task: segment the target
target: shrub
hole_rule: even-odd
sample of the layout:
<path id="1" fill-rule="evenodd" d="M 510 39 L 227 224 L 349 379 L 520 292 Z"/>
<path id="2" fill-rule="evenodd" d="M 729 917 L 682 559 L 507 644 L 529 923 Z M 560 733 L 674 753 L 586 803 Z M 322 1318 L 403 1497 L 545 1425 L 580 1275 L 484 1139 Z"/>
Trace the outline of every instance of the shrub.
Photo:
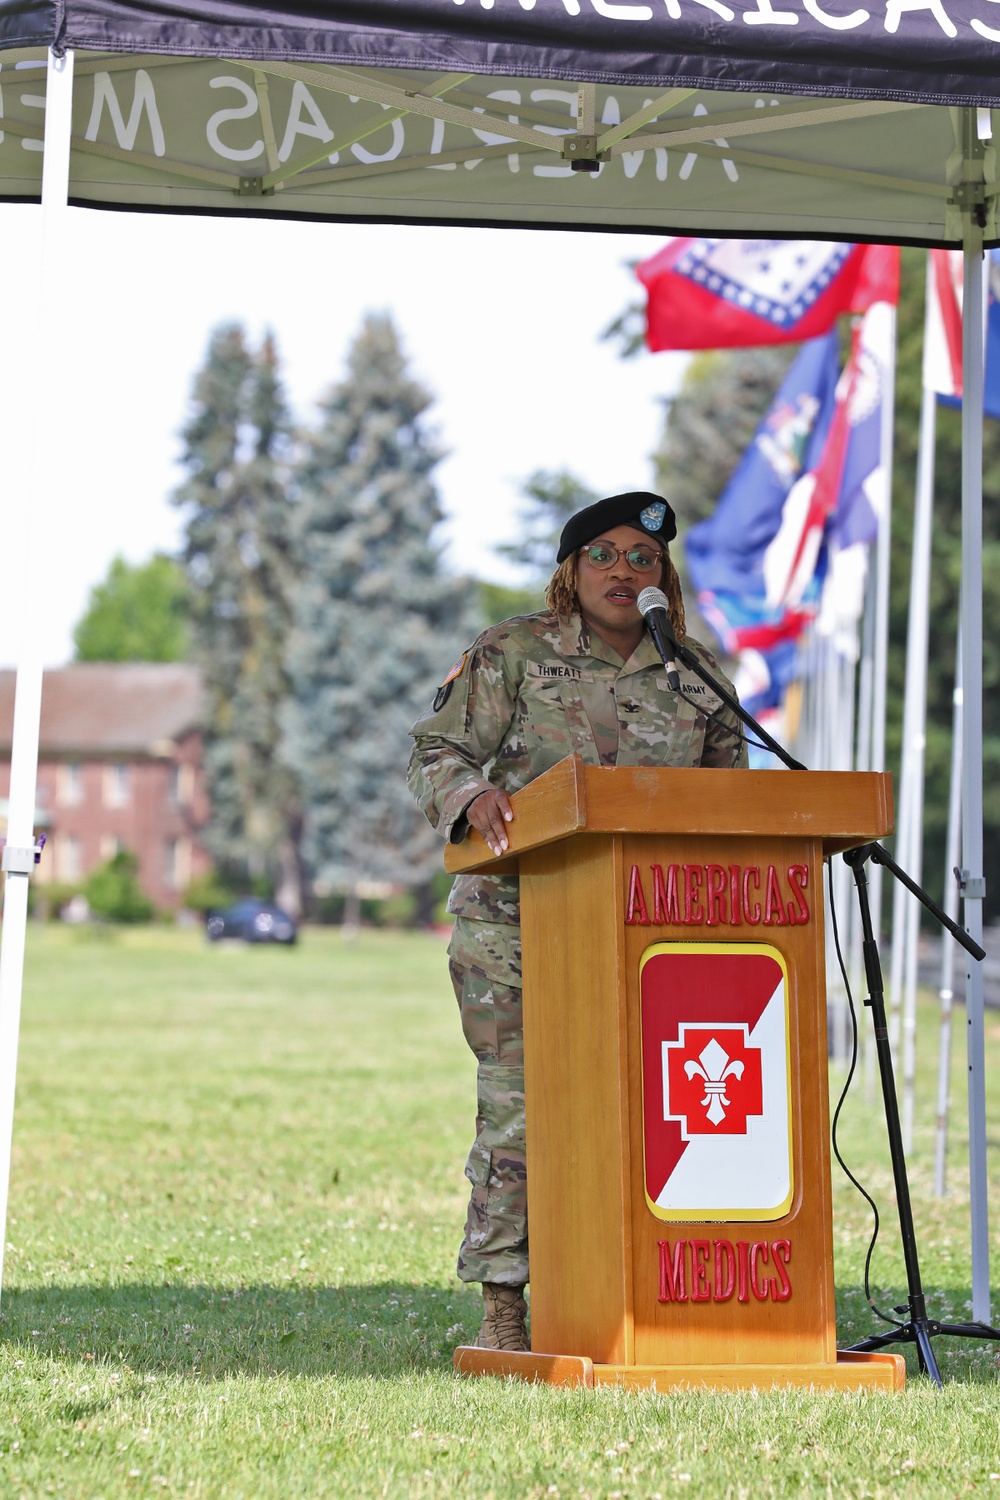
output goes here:
<path id="1" fill-rule="evenodd" d="M 214 870 L 196 877 L 190 882 L 184 893 L 183 904 L 187 909 L 204 915 L 213 910 L 217 910 L 227 907 L 237 899 L 238 891 L 218 872 Z"/>
<path id="2" fill-rule="evenodd" d="M 64 907 L 81 891 L 79 885 L 60 881 L 32 881 L 29 887 L 29 912 L 39 920 L 58 920 Z"/>
<path id="3" fill-rule="evenodd" d="M 155 909 L 140 886 L 138 879 L 138 859 L 129 850 L 121 850 L 104 864 L 94 869 L 84 883 L 83 890 L 93 914 L 112 922 L 133 923 L 149 921 Z"/>

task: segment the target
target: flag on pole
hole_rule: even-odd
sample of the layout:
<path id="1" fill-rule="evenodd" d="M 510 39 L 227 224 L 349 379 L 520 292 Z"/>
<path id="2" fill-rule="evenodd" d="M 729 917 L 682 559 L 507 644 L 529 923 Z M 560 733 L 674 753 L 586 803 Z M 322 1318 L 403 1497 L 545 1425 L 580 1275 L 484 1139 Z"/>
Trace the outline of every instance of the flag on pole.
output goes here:
<path id="1" fill-rule="evenodd" d="M 854 332 L 850 356 L 837 386 L 834 412 L 818 464 L 794 483 L 785 500 L 780 524 L 762 559 L 767 603 L 772 607 L 797 607 L 816 575 L 821 548 L 826 539 L 842 551 L 857 543 L 865 546 L 877 536 L 879 514 L 884 510 L 886 477 L 881 467 L 881 405 L 886 373 L 891 356 L 892 322 L 890 306 L 881 302 L 870 309 Z"/>
<path id="2" fill-rule="evenodd" d="M 786 500 L 803 475 L 813 472 L 819 463 L 834 413 L 839 361 L 836 333 L 806 343 L 791 367 L 711 516 L 689 529 L 686 539 L 687 564 L 703 611 L 730 653 L 746 648 L 763 648 L 798 634 L 808 613 L 768 601 L 764 572 L 764 557 L 780 529 Z"/>
<path id="3" fill-rule="evenodd" d="M 778 737 L 783 731 L 781 716 L 788 689 L 799 673 L 798 640 L 815 611 L 815 599 L 804 598 L 797 607 L 767 605 L 762 560 L 780 524 L 784 502 L 800 476 L 818 464 L 833 414 L 838 372 L 838 341 L 835 333 L 806 343 L 788 372 L 711 517 L 688 530 L 685 544 L 689 569 L 703 615 L 729 654 L 739 657 L 734 681 L 744 706 Z M 771 757 L 750 746 L 751 765 L 770 764 Z"/>
<path id="4" fill-rule="evenodd" d="M 827 525 L 825 539 L 827 555 L 819 610 L 815 623 L 816 635 L 829 637 L 840 656 L 856 660 L 858 653 L 858 622 L 863 612 L 870 546 L 877 540 L 881 519 L 889 513 L 890 476 L 882 449 L 883 407 L 894 361 L 893 317 L 887 304 L 878 304 L 868 311 L 858 331 L 854 355 L 854 373 L 846 403 L 848 438 L 836 505 Z"/>
<path id="5" fill-rule="evenodd" d="M 963 252 L 936 249 L 929 251 L 930 271 L 923 357 L 923 384 L 926 389 L 936 391 L 943 404 L 960 406 L 962 394 L 962 340 Z M 993 249 L 988 260 L 989 269 L 984 389 L 984 414 L 1000 419 L 1000 255 Z"/>
<path id="6" fill-rule="evenodd" d="M 861 313 L 877 301 L 898 302 L 899 252 L 897 247 L 814 241 L 734 240 L 677 237 L 635 269 L 647 292 L 647 344 L 652 351 L 750 346 L 806 340 L 828 332 L 842 313 Z"/>

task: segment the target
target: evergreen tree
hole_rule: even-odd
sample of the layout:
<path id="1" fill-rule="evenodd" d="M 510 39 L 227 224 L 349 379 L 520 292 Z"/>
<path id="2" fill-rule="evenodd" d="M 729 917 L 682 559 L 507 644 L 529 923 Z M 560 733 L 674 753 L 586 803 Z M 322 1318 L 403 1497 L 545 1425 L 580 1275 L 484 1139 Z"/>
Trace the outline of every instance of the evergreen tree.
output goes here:
<path id="1" fill-rule="evenodd" d="M 140 565 L 131 565 L 119 556 L 112 560 L 106 578 L 92 589 L 85 612 L 73 630 L 76 662 L 117 661 L 173 662 L 184 660 L 189 651 L 188 593 L 185 575 L 175 559 L 158 554 Z"/>
<path id="2" fill-rule="evenodd" d="M 427 915 L 430 878 L 441 866 L 440 842 L 409 799 L 403 776 L 410 746 L 408 727 L 430 702 L 445 672 L 475 633 L 475 592 L 471 583 L 445 575 L 432 535 L 442 515 L 431 474 L 441 455 L 422 420 L 432 398 L 408 373 L 396 331 L 388 316 L 368 315 L 349 351 L 346 375 L 321 405 L 319 426 L 307 436 L 298 475 L 297 552 L 302 568 L 289 661 L 295 696 L 286 716 L 285 753 L 301 779 L 306 815 L 305 850 L 317 880 L 356 899 L 360 882 L 391 880 L 419 888 Z"/>
<path id="3" fill-rule="evenodd" d="M 300 908 L 298 795 L 294 777 L 279 759 L 279 714 L 289 690 L 284 663 L 294 582 L 288 502 L 289 422 L 280 383 L 274 339 L 268 334 L 257 353 L 249 348 L 242 327 L 230 324 L 213 332 L 204 367 L 195 379 L 192 414 L 183 432 L 187 478 L 173 498 L 187 513 L 184 559 L 191 594 L 193 654 L 204 674 L 209 702 L 205 763 L 212 813 L 205 841 L 222 867 L 275 890 L 279 900 L 295 912 Z"/>
<path id="4" fill-rule="evenodd" d="M 598 500 L 601 496 L 567 470 L 551 471 L 537 470 L 522 484 L 524 503 L 520 509 L 521 535 L 517 541 L 498 544 L 496 549 L 499 554 L 523 569 L 539 590 L 539 608 L 541 591 L 552 572 L 559 536 L 563 526 L 572 514 Z"/>
<path id="5" fill-rule="evenodd" d="M 653 455 L 655 487 L 669 502 L 677 514 L 680 533 L 711 513 L 800 346 L 776 346 L 728 351 L 707 351 L 692 358 L 679 391 L 668 407 L 661 438 Z"/>

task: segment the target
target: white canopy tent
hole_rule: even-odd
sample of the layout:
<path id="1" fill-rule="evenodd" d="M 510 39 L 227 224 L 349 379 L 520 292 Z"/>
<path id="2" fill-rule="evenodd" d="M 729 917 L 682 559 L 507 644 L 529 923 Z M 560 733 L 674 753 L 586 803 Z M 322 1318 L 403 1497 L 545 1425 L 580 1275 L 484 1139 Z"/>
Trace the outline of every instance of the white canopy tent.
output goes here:
<path id="1" fill-rule="evenodd" d="M 1000 31 L 989 0 L 886 0 L 878 15 L 849 0 L 759 0 L 739 10 L 721 0 L 376 0 L 282 6 L 257 0 L 61 0 L 28 0 L 0 13 L 0 200 L 43 204 L 38 391 L 57 360 L 59 288 L 49 257 L 64 230 L 64 205 L 174 212 L 690 233 L 949 245 L 966 251 L 965 307 L 982 305 L 982 246 L 997 242 L 997 176 L 991 110 L 1000 106 Z M 5 1221 L 37 757 L 41 670 L 29 624 L 30 559 L 8 560 L 7 587 L 25 590 L 14 731 L 0 976 L 0 1227 Z M 982 936 L 981 331 L 966 319 L 963 599 L 965 921 L 974 939 Z M 989 1321 L 982 973 L 973 965 L 968 981 L 973 1221 L 973 1317 Z M 37 492 L 29 504 L 46 526 L 45 431 L 39 411 Z M 469 377 L 491 383 L 488 352 Z"/>

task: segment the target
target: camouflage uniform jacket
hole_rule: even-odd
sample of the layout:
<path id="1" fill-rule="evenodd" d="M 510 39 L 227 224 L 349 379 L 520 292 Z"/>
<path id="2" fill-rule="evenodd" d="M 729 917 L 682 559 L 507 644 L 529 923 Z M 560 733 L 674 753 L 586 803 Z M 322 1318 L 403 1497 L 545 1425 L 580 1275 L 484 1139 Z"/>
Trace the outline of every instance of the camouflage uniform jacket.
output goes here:
<path id="1" fill-rule="evenodd" d="M 589 629 L 578 614 L 567 618 L 544 612 L 506 621 L 485 631 L 472 645 L 428 709 L 410 729 L 415 741 L 408 772 L 408 785 L 419 806 L 442 835 L 457 843 L 469 832 L 464 810 L 478 794 L 496 785 L 512 794 L 572 753 L 592 765 L 696 767 L 734 767 L 747 765 L 746 745 L 736 716 L 690 671 L 680 668 L 682 698 L 668 688 L 665 671 L 652 640 L 645 634 L 627 663 Z M 519 923 L 517 877 L 467 875 L 456 878 L 448 908 L 458 917 L 501 924 Z M 729 688 L 711 652 L 690 637 L 686 643 Z"/>

